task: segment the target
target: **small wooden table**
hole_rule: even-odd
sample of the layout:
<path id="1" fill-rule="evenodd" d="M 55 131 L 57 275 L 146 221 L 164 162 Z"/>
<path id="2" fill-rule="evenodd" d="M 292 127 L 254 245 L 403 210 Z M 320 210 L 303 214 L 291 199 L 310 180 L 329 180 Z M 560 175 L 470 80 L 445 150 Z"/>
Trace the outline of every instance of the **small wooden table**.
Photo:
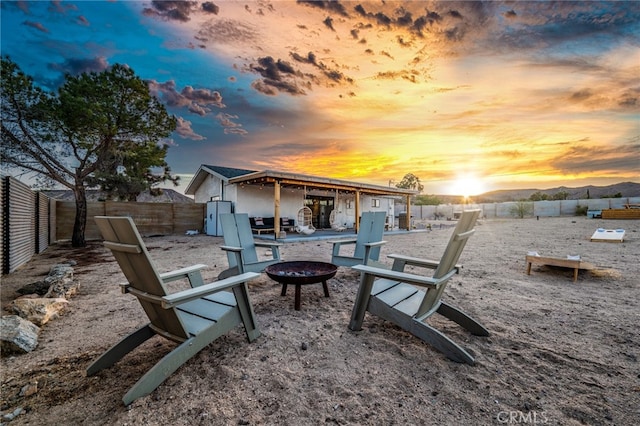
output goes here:
<path id="1" fill-rule="evenodd" d="M 587 270 L 594 269 L 594 265 L 580 260 L 539 256 L 531 255 L 526 255 L 527 269 L 527 275 L 530 275 L 531 269 L 533 263 L 560 267 L 574 269 L 573 281 L 576 282 L 578 277 L 578 273 L 580 269 Z"/>

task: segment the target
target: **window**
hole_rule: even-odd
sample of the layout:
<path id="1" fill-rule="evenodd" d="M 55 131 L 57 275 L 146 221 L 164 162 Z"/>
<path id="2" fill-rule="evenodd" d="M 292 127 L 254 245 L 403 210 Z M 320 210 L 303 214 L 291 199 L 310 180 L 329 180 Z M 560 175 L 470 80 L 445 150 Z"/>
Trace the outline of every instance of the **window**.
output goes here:
<path id="1" fill-rule="evenodd" d="M 376 198 L 372 199 L 372 203 L 371 206 L 374 207 L 380 207 L 380 199 L 374 199 Z"/>
<path id="2" fill-rule="evenodd" d="M 346 200 L 346 208 L 348 209 L 352 209 L 353 207 L 353 201 L 351 200 Z"/>

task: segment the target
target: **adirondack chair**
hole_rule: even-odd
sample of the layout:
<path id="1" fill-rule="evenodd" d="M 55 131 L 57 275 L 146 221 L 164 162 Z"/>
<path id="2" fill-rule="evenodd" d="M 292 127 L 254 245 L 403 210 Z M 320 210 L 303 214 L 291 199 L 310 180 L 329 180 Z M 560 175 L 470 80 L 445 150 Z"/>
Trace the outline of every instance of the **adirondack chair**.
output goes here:
<path id="1" fill-rule="evenodd" d="M 229 268 L 221 273 L 217 278 L 221 279 L 247 272 L 261 272 L 268 266 L 281 261 L 279 249 L 281 243 L 255 241 L 252 232 L 249 219 L 247 213 L 226 213 L 219 215 L 224 241 L 224 245 L 220 248 L 227 252 Z M 257 252 L 257 248 L 266 248 L 271 249 L 272 259 L 261 260 Z"/>
<path id="2" fill-rule="evenodd" d="M 360 264 L 374 264 L 381 265 L 378 261 L 381 246 L 386 243 L 382 238 L 384 230 L 386 214 L 385 212 L 363 212 L 356 238 L 328 241 L 333 245 L 333 249 L 331 263 L 340 266 L 352 266 Z M 353 253 L 350 257 L 340 253 L 342 246 L 355 245 Z"/>
<path id="3" fill-rule="evenodd" d="M 481 210 L 468 210 L 462 214 L 440 261 L 425 260 L 399 255 L 388 255 L 395 260 L 391 270 L 362 265 L 352 267 L 361 273 L 361 280 L 349 325 L 350 329 L 356 331 L 361 329 L 366 311 L 392 322 L 424 341 L 432 345 L 453 361 L 474 364 L 475 360 L 469 353 L 439 331 L 427 324 L 426 320 L 434 314 L 438 313 L 455 322 L 475 335 L 488 336 L 489 332 L 475 320 L 463 312 L 441 300 L 446 285 L 450 278 L 458 272 L 459 268 L 456 264 L 468 238 L 475 232 L 474 226 Z M 434 269 L 432 277 L 403 272 L 405 265 L 410 265 Z"/>
<path id="4" fill-rule="evenodd" d="M 138 398 L 150 393 L 182 365 L 213 341 L 243 323 L 247 337 L 250 342 L 256 339 L 260 334 L 249 297 L 246 282 L 260 276 L 256 273 L 247 273 L 228 279 L 207 284 L 203 283 L 200 270 L 207 265 L 197 265 L 162 274 L 157 272 L 132 219 L 128 217 L 112 217 L 98 216 L 95 220 L 104 239 L 104 245 L 111 250 L 128 282 L 121 285 L 122 291 L 136 296 L 151 321 L 121 340 L 93 362 L 85 371 L 88 377 L 104 369 L 110 367 L 140 345 L 157 334 L 180 344 L 164 357 L 135 383 L 122 399 L 127 406 Z M 186 278 L 191 285 L 190 289 L 168 294 L 165 283 Z"/>

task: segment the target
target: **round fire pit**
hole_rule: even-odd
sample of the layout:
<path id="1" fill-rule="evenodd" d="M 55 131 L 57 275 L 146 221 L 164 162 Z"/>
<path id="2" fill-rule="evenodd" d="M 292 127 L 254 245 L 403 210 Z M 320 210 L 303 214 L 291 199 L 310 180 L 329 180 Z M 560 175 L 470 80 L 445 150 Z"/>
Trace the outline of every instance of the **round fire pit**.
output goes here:
<path id="1" fill-rule="evenodd" d="M 322 282 L 324 291 L 325 297 L 329 297 L 328 287 L 325 281 L 335 276 L 337 270 L 337 266 L 330 263 L 313 261 L 291 261 L 289 262 L 282 262 L 268 266 L 265 271 L 270 278 L 282 284 L 282 290 L 281 295 L 285 297 L 288 284 L 295 285 L 295 310 L 300 310 L 300 289 L 302 285 L 318 283 Z"/>

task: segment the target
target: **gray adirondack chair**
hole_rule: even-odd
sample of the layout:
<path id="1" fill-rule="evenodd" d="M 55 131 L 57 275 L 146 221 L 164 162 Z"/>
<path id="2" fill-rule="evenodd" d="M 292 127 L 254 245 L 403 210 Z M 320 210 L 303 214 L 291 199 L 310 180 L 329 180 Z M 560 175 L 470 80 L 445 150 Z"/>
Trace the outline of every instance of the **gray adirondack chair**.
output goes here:
<path id="1" fill-rule="evenodd" d="M 282 244 L 274 242 L 255 242 L 247 213 L 226 213 L 219 216 L 223 232 L 224 244 L 221 249 L 227 252 L 229 268 L 221 273 L 217 278 L 221 279 L 247 272 L 261 272 L 268 266 L 282 261 L 280 255 L 279 248 Z M 271 249 L 272 259 L 260 259 L 257 252 L 257 248 L 266 248 Z"/>
<path id="2" fill-rule="evenodd" d="M 331 263 L 340 266 L 352 266 L 360 264 L 375 264 L 382 265 L 377 262 L 379 258 L 380 247 L 387 242 L 382 240 L 386 217 L 386 212 L 364 212 L 361 218 L 357 236 L 356 238 L 328 241 L 333 244 Z M 343 246 L 355 245 L 353 254 L 349 255 L 340 252 Z"/>
<path id="3" fill-rule="evenodd" d="M 121 285 L 123 292 L 136 296 L 150 320 L 150 322 L 121 340 L 93 362 L 86 370 L 87 377 L 113 365 L 127 354 L 156 334 L 180 344 L 165 356 L 133 385 L 123 398 L 125 406 L 142 396 L 149 394 L 182 365 L 214 340 L 242 323 L 249 341 L 255 340 L 260 334 L 249 297 L 246 282 L 260 276 L 256 273 L 248 273 L 204 285 L 200 271 L 205 266 L 201 264 L 162 274 L 157 272 L 133 221 L 127 217 L 110 217 L 98 216 L 95 220 L 104 238 L 104 245 L 111 250 L 128 282 Z M 193 288 L 168 294 L 165 283 L 186 278 Z"/>
<path id="4" fill-rule="evenodd" d="M 399 255 L 388 255 L 395 260 L 391 270 L 362 265 L 353 266 L 353 269 L 361 272 L 361 280 L 349 325 L 350 329 L 356 331 L 361 329 L 366 311 L 392 322 L 424 341 L 432 345 L 453 361 L 474 364 L 475 360 L 469 353 L 446 336 L 425 322 L 434 314 L 438 313 L 455 322 L 475 335 L 488 336 L 489 332 L 474 319 L 460 310 L 448 304 L 441 299 L 449 279 L 458 272 L 460 267 L 455 265 L 468 239 L 475 231 L 474 226 L 481 210 L 466 210 L 461 216 L 440 261 L 427 260 Z M 405 265 L 411 265 L 435 270 L 431 276 L 423 276 L 404 272 Z"/>

